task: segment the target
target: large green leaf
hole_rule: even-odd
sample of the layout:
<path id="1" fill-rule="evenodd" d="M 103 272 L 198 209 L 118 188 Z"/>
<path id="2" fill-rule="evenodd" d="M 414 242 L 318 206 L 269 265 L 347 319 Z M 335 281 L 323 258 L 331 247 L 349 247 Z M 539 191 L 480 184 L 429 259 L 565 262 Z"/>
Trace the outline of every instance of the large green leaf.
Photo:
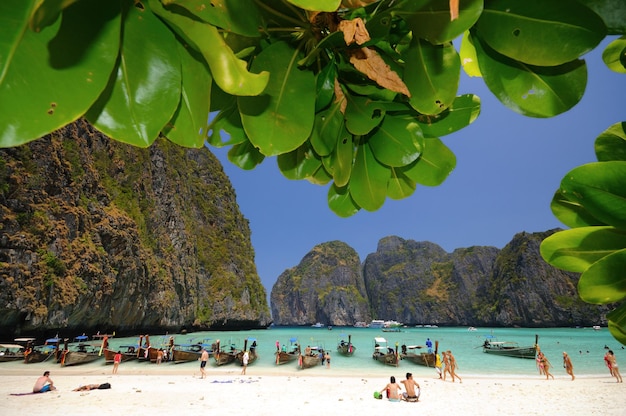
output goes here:
<path id="1" fill-rule="evenodd" d="M 476 25 L 480 38 L 499 53 L 518 61 L 535 66 L 556 66 L 575 60 L 596 47 L 606 35 L 606 28 L 602 19 L 590 9 L 575 0 L 546 1 L 542 0 L 492 0 L 486 3 L 485 9 Z"/>
<path id="2" fill-rule="evenodd" d="M 617 340 L 624 345 L 626 345 L 626 303 L 622 303 L 619 307 L 607 314 L 606 317 L 608 321 L 608 327 L 612 336 Z"/>
<path id="3" fill-rule="evenodd" d="M 395 168 L 391 168 L 391 176 L 389 180 L 387 191 L 387 195 L 392 199 L 398 200 L 406 198 L 413 194 L 416 188 L 415 182 L 410 179 L 402 173 L 399 169 Z"/>
<path id="4" fill-rule="evenodd" d="M 612 253 L 626 248 L 626 231 L 606 226 L 604 227 L 581 227 L 557 232 L 544 239 L 540 247 L 540 252 L 545 261 L 558 268 L 573 272 L 582 273 L 594 263 Z"/>
<path id="5" fill-rule="evenodd" d="M 339 187 L 343 187 L 348 184 L 352 173 L 353 164 L 354 146 L 353 136 L 343 126 L 337 137 L 336 145 L 330 154 L 322 159 L 325 169 L 332 175 L 335 185 Z"/>
<path id="6" fill-rule="evenodd" d="M 456 165 L 456 157 L 452 151 L 438 138 L 425 138 L 423 141 L 423 152 L 419 159 L 418 159 L 410 165 L 399 169 L 403 174 L 415 182 L 422 185 L 429 186 L 437 186 L 444 182 L 445 180 L 454 169 Z"/>
<path id="7" fill-rule="evenodd" d="M 385 104 L 377 101 L 373 101 L 368 97 L 363 97 L 350 94 L 346 94 L 347 104 L 345 113 L 346 127 L 353 135 L 366 135 L 382 122 L 385 116 Z"/>
<path id="8" fill-rule="evenodd" d="M 83 0 L 67 8 L 63 14 L 63 19 L 59 19 L 38 33 L 27 30 L 24 16 L 30 9 L 29 2 L 20 7 L 21 0 L 13 0 L 8 3 L 3 2 L 0 24 L 0 79 L 0 147 L 16 146 L 36 139 L 74 121 L 83 115 L 105 88 L 115 64 L 119 46 L 120 30 L 120 3 L 95 0 Z"/>
<path id="9" fill-rule="evenodd" d="M 376 129 L 369 139 L 369 145 L 376 159 L 383 164 L 392 167 L 399 167 L 408 165 L 418 158 L 422 149 L 423 134 L 417 122 L 397 117 L 387 116 L 380 127 Z"/>
<path id="10" fill-rule="evenodd" d="M 316 114 L 315 118 L 314 127 L 310 139 L 311 145 L 317 154 L 321 156 L 328 156 L 335 148 L 337 142 L 344 133 L 344 118 L 339 103 L 334 103 L 328 110 L 322 111 Z"/>
<path id="11" fill-rule="evenodd" d="M 578 283 L 578 291 L 581 299 L 588 303 L 597 304 L 606 304 L 620 301 L 626 298 L 626 276 L 624 276 L 624 270 L 626 270 L 626 248 L 606 256 L 593 264 L 582 274 Z"/>
<path id="12" fill-rule="evenodd" d="M 434 45 L 414 37 L 409 47 L 402 53 L 406 64 L 403 79 L 411 94 L 410 103 L 414 109 L 423 114 L 439 114 L 451 105 L 455 98 L 458 88 L 460 76 L 460 57 L 451 42 L 443 45 Z"/>
<path id="13" fill-rule="evenodd" d="M 355 203 L 350 194 L 349 186 L 341 187 L 334 185 L 329 187 L 328 194 L 328 207 L 337 215 L 344 218 L 350 217 L 359 211 L 360 207 Z"/>
<path id="14" fill-rule="evenodd" d="M 613 125 L 596 138 L 594 145 L 596 156 L 599 161 L 626 161 L 626 122 L 621 122 Z"/>
<path id="15" fill-rule="evenodd" d="M 252 170 L 264 160 L 265 156 L 260 153 L 257 148 L 252 145 L 249 141 L 244 141 L 246 142 L 239 143 L 232 146 L 228 153 L 228 158 L 231 163 L 245 170 Z"/>
<path id="16" fill-rule="evenodd" d="M 296 64 L 299 53 L 284 42 L 278 42 L 271 45 L 258 55 L 252 66 L 252 71 L 268 71 L 271 75 L 264 95 L 257 97 L 239 97 L 238 102 L 244 128 L 251 142 L 266 156 L 270 156 L 288 152 L 297 148 L 308 138 L 311 133 L 314 121 L 315 95 L 315 78 L 312 72 L 300 70 Z"/>
<path id="17" fill-rule="evenodd" d="M 386 196 L 387 188 L 387 184 L 390 177 L 390 170 L 378 162 L 368 144 L 369 143 L 365 143 L 358 146 L 351 178 L 349 183 L 350 189 L 350 194 L 357 205 L 369 211 L 374 211 L 379 209 L 384 203 Z"/>
<path id="18" fill-rule="evenodd" d="M 621 38 L 615 40 L 608 45 L 603 52 L 602 58 L 604 62 L 612 71 L 623 74 L 626 74 L 626 36 L 622 36 Z"/>
<path id="19" fill-rule="evenodd" d="M 248 72 L 246 61 L 238 59 L 226 43 L 216 27 L 169 11 L 163 8 L 159 0 L 148 0 L 150 6 L 154 12 L 168 23 L 178 35 L 182 37 L 190 46 L 202 54 L 210 67 L 212 76 L 221 89 L 232 95 L 245 96 L 249 95 L 254 96 L 261 94 L 266 87 L 269 77 L 267 71 L 256 74 Z"/>
<path id="20" fill-rule="evenodd" d="M 483 78 L 490 91 L 505 105 L 514 111 L 527 116 L 536 117 L 551 117 L 562 113 L 570 109 L 579 102 L 584 93 L 587 81 L 587 69 L 584 61 L 579 60 L 570 62 L 559 66 L 549 67 L 530 66 L 510 59 L 496 52 L 476 37 L 472 37 L 477 54 L 478 61 Z"/>
<path id="21" fill-rule="evenodd" d="M 316 79 L 316 92 L 317 90 L 316 98 L 315 111 L 317 112 L 330 105 L 334 96 L 334 90 L 335 80 L 337 77 L 337 69 L 333 59 L 321 70 Z"/>
<path id="22" fill-rule="evenodd" d="M 572 170 L 562 179 L 561 189 L 567 198 L 579 203 L 595 217 L 606 224 L 619 228 L 626 229 L 626 161 L 608 161 L 585 164 Z"/>
<path id="23" fill-rule="evenodd" d="M 210 109 L 210 99 L 212 80 L 206 63 L 202 57 L 198 57 L 196 52 L 185 48 L 181 43 L 176 42 L 182 66 L 182 86 L 180 103 L 175 115 L 162 132 L 169 140 L 182 146 L 199 148 L 204 146 L 207 135 L 207 126 Z"/>
<path id="24" fill-rule="evenodd" d="M 420 115 L 416 120 L 419 124 L 425 137 L 441 137 L 459 131 L 475 121 L 480 113 L 480 98 L 472 94 L 466 94 L 457 97 L 449 108 L 440 114 L 428 116 L 429 115 Z"/>
<path id="25" fill-rule="evenodd" d="M 626 3 L 622 0 L 577 0 L 593 10 L 602 17 L 608 29 L 610 35 L 618 35 L 626 33 Z"/>
<path id="26" fill-rule="evenodd" d="M 476 52 L 471 36 L 469 31 L 466 31 L 462 37 L 461 46 L 459 52 L 462 65 L 463 69 L 468 76 L 473 77 L 482 77 L 478 63 Z"/>
<path id="27" fill-rule="evenodd" d="M 333 12 L 337 10 L 342 0 L 286 0 L 290 3 L 305 10 L 327 12 Z"/>
<path id="28" fill-rule="evenodd" d="M 208 143 L 213 146 L 220 147 L 237 144 L 249 141 L 242 125 L 240 114 L 238 109 L 236 97 L 225 93 L 214 83 L 211 88 L 211 96 L 210 101 L 212 116 L 208 128 Z M 222 132 L 226 132 L 226 137 L 223 137 Z M 216 113 L 219 108 L 220 110 Z"/>
<path id="29" fill-rule="evenodd" d="M 607 225 L 593 216 L 581 203 L 570 200 L 559 188 L 555 193 L 550 205 L 552 212 L 558 220 L 567 226 L 572 227 Z"/>
<path id="30" fill-rule="evenodd" d="M 44 28 L 52 24 L 56 21 L 63 10 L 79 0 L 38 0 L 39 5 L 33 13 L 30 20 L 30 28 L 35 32 L 39 32 Z M 30 1 L 26 2 L 30 4 Z"/>
<path id="31" fill-rule="evenodd" d="M 412 13 L 398 13 L 406 20 L 414 35 L 428 41 L 432 44 L 443 44 L 453 40 L 475 24 L 481 15 L 483 8 L 483 0 L 459 0 L 459 14 L 457 19 L 451 21 L 451 17 L 449 4 L 450 0 L 432 0 L 424 7 Z"/>
<path id="32" fill-rule="evenodd" d="M 227 31 L 250 37 L 259 37 L 259 28 L 263 25 L 257 6 L 254 1 L 211 0 L 210 4 L 207 8 L 207 0 L 161 0 L 166 7 L 172 5 L 184 8 L 191 14 L 212 25 Z"/>
<path id="33" fill-rule="evenodd" d="M 97 129 L 119 141 L 142 147 L 150 146 L 176 111 L 181 95 L 181 61 L 177 49 L 177 42 L 173 34 L 149 9 L 130 6 L 124 20 L 123 44 L 120 53 L 117 75 L 113 83 L 85 115 Z"/>
<path id="34" fill-rule="evenodd" d="M 313 177 L 322 164 L 321 160 L 315 153 L 308 142 L 306 142 L 298 148 L 290 152 L 281 154 L 277 156 L 277 163 L 281 172 L 287 179 L 296 180 L 301 180 Z"/>

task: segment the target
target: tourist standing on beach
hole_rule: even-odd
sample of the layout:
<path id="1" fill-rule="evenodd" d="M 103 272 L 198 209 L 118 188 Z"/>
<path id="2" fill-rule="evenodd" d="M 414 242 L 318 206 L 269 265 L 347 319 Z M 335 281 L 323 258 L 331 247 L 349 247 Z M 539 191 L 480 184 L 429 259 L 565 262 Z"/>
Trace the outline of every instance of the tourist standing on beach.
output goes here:
<path id="1" fill-rule="evenodd" d="M 243 366 L 242 370 L 241 375 L 245 375 L 246 373 L 247 366 L 249 361 L 249 354 L 247 350 L 245 350 L 243 354 L 242 361 L 242 366 Z"/>
<path id="2" fill-rule="evenodd" d="M 563 352 L 563 367 L 565 368 L 566 372 L 566 373 L 570 375 L 572 379 L 572 382 L 575 378 L 575 377 L 573 373 L 573 365 L 569 356 L 567 352 Z"/>
<path id="3" fill-rule="evenodd" d="M 551 364 L 545 355 L 542 352 L 541 356 L 542 358 L 541 363 L 543 370 L 543 371 L 546 376 L 546 380 L 548 380 L 551 376 L 554 381 L 554 376 L 551 374 L 549 370 L 551 366 Z"/>
<path id="4" fill-rule="evenodd" d="M 326 368 L 329 369 L 330 369 L 330 362 L 331 358 L 329 353 L 327 350 L 324 357 L 325 358 L 326 364 Z"/>
<path id="5" fill-rule="evenodd" d="M 200 364 L 201 378 L 205 379 L 206 375 L 206 371 L 205 369 L 209 356 L 207 350 L 204 348 L 202 348 L 202 351 L 200 359 L 201 363 Z"/>
<path id="6" fill-rule="evenodd" d="M 462 379 L 461 378 L 456 372 L 458 365 L 455 358 L 449 349 L 447 352 L 449 363 L 450 369 L 450 373 L 452 378 L 452 382 L 453 382 L 455 381 L 455 377 L 458 378 L 460 383 L 462 383 Z"/>
<path id="7" fill-rule="evenodd" d="M 439 353 L 436 353 L 435 356 L 435 368 L 438 374 L 440 380 L 441 378 L 442 380 L 442 364 L 441 357 Z"/>
<path id="8" fill-rule="evenodd" d="M 612 374 L 616 379 L 618 383 L 624 382 L 623 381 L 622 376 L 621 376 L 617 362 L 613 351 L 609 349 L 608 354 L 608 358 L 610 362 L 611 366 Z"/>
<path id="9" fill-rule="evenodd" d="M 538 351 L 536 357 L 536 364 L 539 371 L 539 374 L 542 375 L 544 374 L 544 365 L 543 363 L 545 358 L 543 352 L 541 352 L 538 348 Z"/>
<path id="10" fill-rule="evenodd" d="M 122 359 L 122 355 L 120 351 L 118 350 L 114 357 L 113 367 L 112 374 L 117 374 L 119 365 L 120 364 Z"/>
<path id="11" fill-rule="evenodd" d="M 613 376 L 613 372 L 611 364 L 610 353 L 609 355 L 608 349 L 606 353 L 605 352 L 604 360 L 606 365 L 609 370 L 610 375 Z M 605 348 L 607 348 L 606 346 Z"/>
<path id="12" fill-rule="evenodd" d="M 443 363 L 443 381 L 447 380 L 446 379 L 446 374 L 450 374 L 451 378 L 453 374 L 449 371 L 451 370 L 449 357 L 446 351 L 442 351 Z"/>
<path id="13" fill-rule="evenodd" d="M 401 387 L 397 384 L 394 376 L 390 376 L 390 382 L 381 390 L 380 395 L 384 391 L 386 391 L 387 397 L 389 401 L 395 402 L 399 402 L 401 397 Z"/>

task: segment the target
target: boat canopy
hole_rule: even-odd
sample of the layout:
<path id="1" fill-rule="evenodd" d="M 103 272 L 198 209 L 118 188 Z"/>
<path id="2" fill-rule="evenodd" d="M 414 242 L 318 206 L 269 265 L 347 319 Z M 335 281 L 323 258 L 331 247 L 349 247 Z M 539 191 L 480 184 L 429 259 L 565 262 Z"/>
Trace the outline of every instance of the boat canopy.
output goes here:
<path id="1" fill-rule="evenodd" d="M 88 339 L 88 336 L 84 335 L 82 335 L 75 337 L 75 340 L 78 341 L 83 341 Z"/>
<path id="2" fill-rule="evenodd" d="M 297 338 L 292 337 L 291 339 L 290 337 L 290 342 L 292 343 L 297 341 Z"/>
<path id="3" fill-rule="evenodd" d="M 3 349 L 19 349 L 24 348 L 24 346 L 15 344 L 0 344 L 0 348 Z"/>
<path id="4" fill-rule="evenodd" d="M 387 340 L 385 338 L 379 337 L 375 337 L 374 339 L 376 343 L 387 343 Z"/>
<path id="5" fill-rule="evenodd" d="M 14 341 L 19 342 L 25 342 L 34 341 L 37 339 L 35 338 L 31 338 L 25 337 L 27 338 L 15 338 Z"/>

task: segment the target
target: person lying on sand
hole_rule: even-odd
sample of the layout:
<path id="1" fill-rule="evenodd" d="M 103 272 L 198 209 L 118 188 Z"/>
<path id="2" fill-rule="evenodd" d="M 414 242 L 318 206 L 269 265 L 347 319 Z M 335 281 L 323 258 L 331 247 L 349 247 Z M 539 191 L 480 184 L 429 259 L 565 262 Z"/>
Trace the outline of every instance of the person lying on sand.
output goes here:
<path id="1" fill-rule="evenodd" d="M 72 390 L 75 391 L 81 391 L 99 389 L 109 389 L 111 384 L 107 383 L 102 383 L 104 384 L 94 384 L 82 385 Z"/>

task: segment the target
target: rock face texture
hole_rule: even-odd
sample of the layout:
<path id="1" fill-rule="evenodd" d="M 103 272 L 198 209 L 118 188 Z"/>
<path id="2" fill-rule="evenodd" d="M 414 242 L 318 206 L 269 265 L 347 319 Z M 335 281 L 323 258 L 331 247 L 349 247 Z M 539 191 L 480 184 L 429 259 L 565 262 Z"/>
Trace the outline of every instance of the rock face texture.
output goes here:
<path id="1" fill-rule="evenodd" d="M 146 150 L 109 140 L 82 120 L 25 146 L 0 150 L 0 332 L 16 334 L 33 330 L 115 330 L 119 332 L 192 329 L 265 327 L 271 323 L 265 292 L 256 270 L 248 222 L 240 213 L 233 190 L 217 159 L 206 149 L 186 149 L 161 139 Z"/>
<path id="2" fill-rule="evenodd" d="M 315 246 L 302 260 L 299 265 L 283 272 L 278 278 L 271 292 L 272 317 L 275 323 L 281 325 L 308 325 L 316 323 L 339 325 L 350 325 L 358 321 L 370 321 L 371 317 L 364 283 L 360 269 L 360 260 L 355 250 L 342 242 L 333 241 Z"/>
<path id="3" fill-rule="evenodd" d="M 579 275 L 561 271 L 545 263 L 538 252 L 541 241 L 556 230 L 540 233 L 518 233 L 503 250 L 493 247 L 472 247 L 458 249 L 449 254 L 439 246 L 430 242 L 418 242 L 391 236 L 380 240 L 376 252 L 368 255 L 359 270 L 354 272 L 355 292 L 363 281 L 365 288 L 364 301 L 370 311 L 357 317 L 343 311 L 354 311 L 356 303 L 334 302 L 330 311 L 328 303 L 321 306 L 315 282 L 328 286 L 343 287 L 345 280 L 333 280 L 335 261 L 332 256 L 314 256 L 320 246 L 312 250 L 298 266 L 283 273 L 272 290 L 271 305 L 275 325 L 303 325 L 317 321 L 333 325 L 353 325 L 356 321 L 374 319 L 395 320 L 412 325 L 416 324 L 544 327 L 557 326 L 593 325 L 606 322 L 605 315 L 612 307 L 586 304 L 579 299 L 576 290 Z M 359 307 L 363 304 L 359 297 Z"/>

